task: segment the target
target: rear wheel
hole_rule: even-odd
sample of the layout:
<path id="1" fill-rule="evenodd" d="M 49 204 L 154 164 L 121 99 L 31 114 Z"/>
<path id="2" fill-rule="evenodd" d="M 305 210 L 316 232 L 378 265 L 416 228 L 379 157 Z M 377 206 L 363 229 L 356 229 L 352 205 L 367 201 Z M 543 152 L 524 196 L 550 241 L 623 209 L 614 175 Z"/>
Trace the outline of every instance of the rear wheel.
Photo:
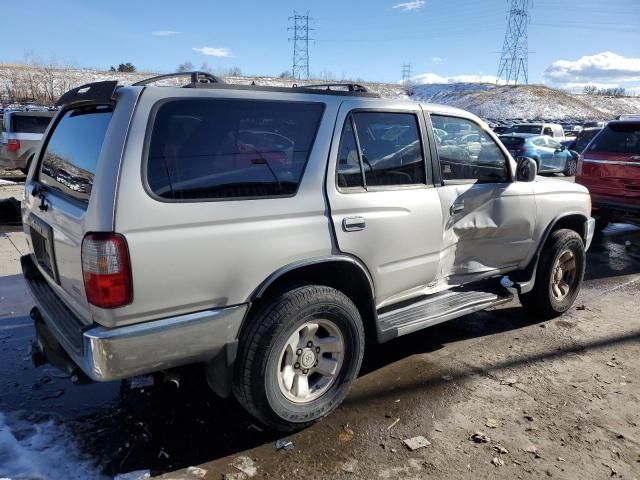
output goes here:
<path id="1" fill-rule="evenodd" d="M 26 168 L 21 168 L 20 170 L 26 175 L 28 174 L 33 158 L 33 156 L 27 160 Z"/>
<path id="2" fill-rule="evenodd" d="M 307 426 L 334 410 L 344 399 L 352 382 L 357 377 L 364 351 L 364 330 L 358 309 L 343 293 L 330 287 L 314 285 L 296 288 L 282 294 L 256 312 L 240 340 L 240 350 L 234 376 L 234 393 L 238 400 L 255 418 L 268 427 L 284 431 L 291 431 Z"/>
<path id="3" fill-rule="evenodd" d="M 559 316 L 571 307 L 581 287 L 585 268 L 585 253 L 583 241 L 575 231 L 567 229 L 561 229 L 552 233 L 541 253 L 541 256 L 536 273 L 535 286 L 531 292 L 519 295 L 523 307 L 538 316 L 547 319 Z"/>
<path id="4" fill-rule="evenodd" d="M 569 158 L 566 162 L 564 173 L 565 176 L 575 176 L 577 169 L 577 159 L 573 158 Z"/>

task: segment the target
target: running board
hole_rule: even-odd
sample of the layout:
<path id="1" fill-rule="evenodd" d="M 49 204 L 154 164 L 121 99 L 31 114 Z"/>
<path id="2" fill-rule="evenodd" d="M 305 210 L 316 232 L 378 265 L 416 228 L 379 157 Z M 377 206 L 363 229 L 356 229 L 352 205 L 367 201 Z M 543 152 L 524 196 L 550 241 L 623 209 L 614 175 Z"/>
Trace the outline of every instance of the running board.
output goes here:
<path id="1" fill-rule="evenodd" d="M 399 308 L 378 313 L 379 340 L 382 342 L 465 315 L 510 301 L 513 297 L 512 293 L 503 288 L 496 288 L 489 290 L 476 290 L 464 289 L 450 290 L 434 294 L 410 304 Z"/>

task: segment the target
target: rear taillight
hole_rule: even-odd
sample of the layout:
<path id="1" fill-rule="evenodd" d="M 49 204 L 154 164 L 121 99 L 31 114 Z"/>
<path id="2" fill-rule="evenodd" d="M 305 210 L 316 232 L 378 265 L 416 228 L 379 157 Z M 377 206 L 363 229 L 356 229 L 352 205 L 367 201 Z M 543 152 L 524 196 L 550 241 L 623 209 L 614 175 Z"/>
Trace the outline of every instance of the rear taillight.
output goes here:
<path id="1" fill-rule="evenodd" d="M 576 175 L 582 175 L 583 162 L 584 158 L 583 155 L 579 154 L 578 157 L 577 164 Z"/>
<path id="2" fill-rule="evenodd" d="M 123 306 L 132 302 L 133 294 L 131 272 L 128 250 L 125 238 L 121 235 L 110 233 L 90 233 L 85 236 L 82 245 L 82 266 L 86 296 L 90 304 L 103 308 L 114 308 Z"/>
<path id="3" fill-rule="evenodd" d="M 20 140 L 16 139 L 9 139 L 7 143 L 7 151 L 10 152 L 17 152 L 20 148 Z"/>

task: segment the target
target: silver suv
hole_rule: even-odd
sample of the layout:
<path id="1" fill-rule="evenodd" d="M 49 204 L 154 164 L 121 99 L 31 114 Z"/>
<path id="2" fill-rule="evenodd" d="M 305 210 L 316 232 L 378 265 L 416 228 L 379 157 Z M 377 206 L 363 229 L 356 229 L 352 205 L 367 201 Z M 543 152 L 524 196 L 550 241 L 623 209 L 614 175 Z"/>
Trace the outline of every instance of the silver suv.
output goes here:
<path id="1" fill-rule="evenodd" d="M 0 135 L 0 168 L 9 169 L 21 169 L 26 173 L 32 160 L 39 148 L 44 133 L 54 115 L 53 111 L 6 111 L 2 119 L 2 131 Z"/>
<path id="2" fill-rule="evenodd" d="M 38 306 L 32 312 L 37 332 L 33 355 L 96 381 L 120 379 L 203 362 L 208 383 L 221 397 L 233 394 L 250 413 L 267 426 L 283 430 L 297 429 L 328 414 L 342 402 L 359 371 L 366 341 L 382 342 L 444 321 L 510 301 L 517 292 L 523 305 L 539 318 L 555 317 L 570 308 L 579 290 L 594 226 L 587 189 L 572 183 L 536 177 L 535 161 L 523 157 L 517 164 L 487 126 L 471 113 L 443 106 L 382 99 L 357 85 L 274 88 L 223 84 L 214 77 L 195 72 L 186 88 L 152 85 L 155 79 L 119 88 L 115 82 L 93 83 L 70 91 L 60 99 L 61 107 L 28 174 L 23 205 L 24 227 L 34 253 L 22 258 L 24 273 Z"/>

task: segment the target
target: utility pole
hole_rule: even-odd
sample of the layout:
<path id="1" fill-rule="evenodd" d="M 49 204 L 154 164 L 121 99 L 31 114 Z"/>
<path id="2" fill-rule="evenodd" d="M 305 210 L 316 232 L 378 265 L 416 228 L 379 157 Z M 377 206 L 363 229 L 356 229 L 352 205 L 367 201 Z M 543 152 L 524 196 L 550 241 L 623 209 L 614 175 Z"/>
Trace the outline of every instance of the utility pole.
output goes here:
<path id="1" fill-rule="evenodd" d="M 289 31 L 293 30 L 293 36 L 287 40 L 293 41 L 294 50 L 293 53 L 292 76 L 295 79 L 309 79 L 310 75 L 309 66 L 309 39 L 309 32 L 314 29 L 308 26 L 311 19 L 308 12 L 304 15 L 300 15 L 294 10 L 294 15 L 289 18 L 289 22 L 293 22 L 293 25 L 288 28 Z"/>
<path id="2" fill-rule="evenodd" d="M 401 73 L 402 71 L 402 84 L 406 86 L 409 82 L 411 77 L 411 63 L 403 63 Z"/>
<path id="3" fill-rule="evenodd" d="M 507 28 L 503 44 L 498 70 L 497 78 L 505 80 L 508 85 L 512 80 L 514 84 L 523 83 L 528 84 L 528 39 L 529 7 L 532 0 L 508 0 L 507 23 Z"/>

